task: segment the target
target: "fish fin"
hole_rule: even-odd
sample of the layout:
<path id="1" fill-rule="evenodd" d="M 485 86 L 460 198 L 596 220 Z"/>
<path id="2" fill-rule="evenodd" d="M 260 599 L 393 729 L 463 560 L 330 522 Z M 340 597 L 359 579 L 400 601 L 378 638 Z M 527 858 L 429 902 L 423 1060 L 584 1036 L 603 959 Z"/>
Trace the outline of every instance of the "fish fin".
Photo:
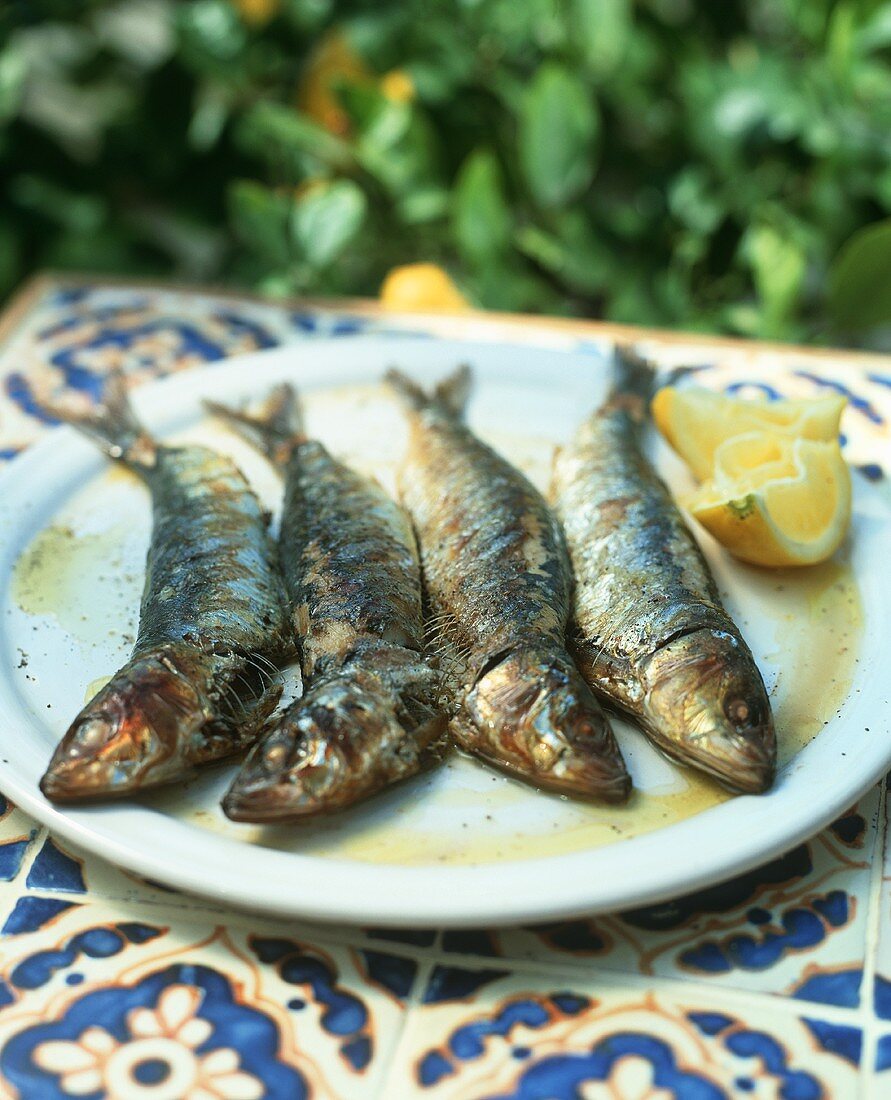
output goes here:
<path id="1" fill-rule="evenodd" d="M 448 611 L 425 616 L 424 650 L 438 676 L 438 697 L 441 705 L 447 708 L 454 706 L 457 696 L 469 673 L 470 651 L 463 640 L 456 619 Z"/>
<path id="2" fill-rule="evenodd" d="M 463 419 L 472 386 L 472 373 L 470 368 L 467 364 L 463 364 L 437 384 L 433 392 L 434 399 L 447 410 L 457 419 Z"/>
<path id="3" fill-rule="evenodd" d="M 634 715 L 639 714 L 643 693 L 639 679 L 632 669 L 630 660 L 605 651 L 604 645 L 594 653 L 591 646 L 580 645 L 577 640 L 570 648 L 576 664 L 583 677 L 598 697 L 602 705 L 616 708 L 621 712 Z"/>
<path id="4" fill-rule="evenodd" d="M 283 684 L 272 684 L 266 691 L 253 697 L 242 697 L 232 696 L 221 700 L 221 715 L 217 722 L 209 723 L 193 747 L 193 763 L 200 764 L 232 754 L 252 746 L 274 726 L 278 719 L 277 711 L 283 692 Z"/>
<path id="5" fill-rule="evenodd" d="M 246 407 L 234 408 L 212 400 L 202 402 L 208 411 L 224 420 L 253 445 L 262 451 L 277 465 L 287 461 L 293 448 L 306 439 L 299 398 L 294 388 L 286 383 L 274 387 L 256 410 L 249 411 Z"/>
<path id="6" fill-rule="evenodd" d="M 74 427 L 93 440 L 107 456 L 137 470 L 151 469 L 156 463 L 157 445 L 145 428 L 138 421 L 130 403 L 125 379 L 122 371 L 114 370 L 108 375 L 99 403 L 85 408 L 63 396 L 58 400 L 40 402 L 42 407 L 51 414 Z"/>
<path id="7" fill-rule="evenodd" d="M 638 422 L 642 422 L 646 419 L 649 403 L 656 386 L 656 369 L 654 364 L 639 354 L 632 345 L 619 345 L 615 347 L 613 367 L 613 379 L 609 404 L 620 405 Z"/>
<path id="8" fill-rule="evenodd" d="M 392 367 L 384 374 L 384 382 L 399 399 L 404 406 L 411 410 L 419 412 L 430 406 L 431 402 L 429 397 L 423 388 L 402 372 Z"/>
<path id="9" fill-rule="evenodd" d="M 426 392 L 421 386 L 402 372 L 395 369 L 388 370 L 383 378 L 385 382 L 408 408 L 414 411 L 422 411 L 428 408 L 436 408 L 451 418 L 462 419 L 470 391 L 472 377 L 470 368 L 465 364 L 437 384 L 431 393 Z"/>

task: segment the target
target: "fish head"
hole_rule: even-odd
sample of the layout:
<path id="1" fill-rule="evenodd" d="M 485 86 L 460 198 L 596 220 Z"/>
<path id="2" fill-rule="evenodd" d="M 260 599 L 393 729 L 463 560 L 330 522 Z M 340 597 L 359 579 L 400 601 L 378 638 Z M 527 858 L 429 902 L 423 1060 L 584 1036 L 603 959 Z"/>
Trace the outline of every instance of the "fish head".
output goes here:
<path id="1" fill-rule="evenodd" d="M 202 672 L 191 655 L 173 647 L 134 658 L 86 704 L 63 737 L 39 786 L 50 800 L 62 802 L 124 794 L 151 786 L 181 773 L 207 725 L 212 712 L 202 690 Z"/>
<path id="2" fill-rule="evenodd" d="M 520 647 L 490 656 L 464 700 L 463 714 L 454 725 L 462 745 L 542 787 L 612 802 L 624 801 L 630 790 L 630 780 L 607 720 L 592 692 L 568 657 Z"/>
<path id="3" fill-rule="evenodd" d="M 737 638 L 722 630 L 700 629 L 669 642 L 654 653 L 643 668 L 645 723 L 670 755 L 694 763 L 734 788 L 745 792 L 758 793 L 767 789 L 773 781 L 776 763 L 776 738 L 769 700 L 760 674 L 747 647 Z"/>
<path id="4" fill-rule="evenodd" d="M 432 758 L 431 749 L 445 732 L 445 718 L 422 704 L 409 713 L 399 694 L 388 690 L 373 677 L 354 671 L 351 675 L 332 678 L 315 686 L 287 710 L 266 737 L 252 750 L 223 801 L 224 812 L 233 820 L 268 823 L 302 819 L 345 809 L 390 784 L 416 773 Z"/>

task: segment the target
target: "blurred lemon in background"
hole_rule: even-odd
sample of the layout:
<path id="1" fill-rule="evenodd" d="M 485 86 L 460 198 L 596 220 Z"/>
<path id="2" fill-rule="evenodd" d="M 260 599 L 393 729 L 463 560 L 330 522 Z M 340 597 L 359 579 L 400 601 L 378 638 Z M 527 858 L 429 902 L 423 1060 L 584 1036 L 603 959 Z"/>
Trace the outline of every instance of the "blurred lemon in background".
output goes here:
<path id="1" fill-rule="evenodd" d="M 457 312 L 472 308 L 445 270 L 432 263 L 417 263 L 394 268 L 387 274 L 380 292 L 380 301 L 383 306 L 394 311 L 416 312 Z"/>

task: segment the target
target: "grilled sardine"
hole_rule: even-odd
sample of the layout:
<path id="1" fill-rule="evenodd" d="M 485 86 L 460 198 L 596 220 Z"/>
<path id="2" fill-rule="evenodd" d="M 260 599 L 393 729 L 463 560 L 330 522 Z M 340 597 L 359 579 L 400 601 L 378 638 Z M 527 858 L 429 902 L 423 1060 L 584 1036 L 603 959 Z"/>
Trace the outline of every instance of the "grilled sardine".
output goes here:
<path id="1" fill-rule="evenodd" d="M 565 635 L 570 607 L 571 573 L 563 537 L 543 498 L 524 476 L 473 435 L 461 421 L 470 375 L 463 369 L 429 395 L 397 371 L 386 376 L 407 411 L 410 427 L 409 451 L 400 475 L 400 492 L 418 533 L 426 595 L 436 638 L 450 654 L 459 709 L 451 725 L 460 746 L 545 789 L 619 802 L 627 797 L 630 780 L 608 722 L 566 648 Z"/>
<path id="2" fill-rule="evenodd" d="M 105 453 L 139 475 L 152 495 L 153 527 L 137 638 L 131 659 L 83 709 L 62 739 L 40 784 L 45 795 L 54 801 L 72 801 L 97 796 L 121 795 L 182 777 L 195 765 L 228 756 L 252 742 L 281 695 L 275 668 L 288 646 L 284 597 L 274 548 L 262 507 L 237 467 L 226 457 L 202 447 L 167 447 L 155 443 L 133 417 L 121 376 L 112 375 L 101 407 L 80 416 L 60 407 L 53 410 L 97 441 Z"/>
<path id="3" fill-rule="evenodd" d="M 272 393 L 265 411 L 254 417 L 215 405 L 209 405 L 262 449 L 285 478 L 285 492 L 279 548 L 304 683 L 304 695 L 288 708 L 249 756 L 222 804 L 232 819 L 248 821 L 283 821 L 343 809 L 433 762 L 447 722 L 439 703 L 440 678 L 424 660 L 420 572 L 414 535 L 406 514 L 380 487 L 333 458 L 321 443 L 304 436 L 295 394 L 285 385 Z"/>
<path id="4" fill-rule="evenodd" d="M 666 488 L 642 453 L 640 437 L 653 380 L 653 370 L 626 350 L 617 351 L 615 385 L 605 402 L 580 427 L 573 442 L 557 456 L 551 498 L 565 530 L 576 578 L 571 637 L 578 664 L 591 686 L 603 698 L 629 714 L 667 755 L 710 773 L 739 791 L 761 792 L 771 785 L 775 769 L 776 743 L 770 705 L 760 672 L 742 635 L 723 606 L 708 565 Z"/>

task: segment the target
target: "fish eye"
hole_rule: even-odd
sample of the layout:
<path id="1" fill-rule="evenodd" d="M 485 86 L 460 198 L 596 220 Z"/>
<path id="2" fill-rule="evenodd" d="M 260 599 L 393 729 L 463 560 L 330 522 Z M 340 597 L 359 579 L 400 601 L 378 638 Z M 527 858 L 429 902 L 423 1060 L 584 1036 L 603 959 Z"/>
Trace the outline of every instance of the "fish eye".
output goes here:
<path id="1" fill-rule="evenodd" d="M 287 749 L 285 745 L 281 743 L 276 743 L 265 751 L 264 761 L 268 768 L 275 769 L 279 767 L 284 763 L 287 753 Z"/>
<path id="2" fill-rule="evenodd" d="M 724 710 L 725 714 L 730 721 L 737 725 L 742 725 L 748 721 L 751 713 L 749 705 L 745 699 L 737 697 L 729 700 L 725 703 Z"/>
<path id="3" fill-rule="evenodd" d="M 77 733 L 76 752 L 79 753 L 85 749 L 91 751 L 102 746 L 110 739 L 114 732 L 114 725 L 103 716 L 91 716 L 82 721 L 79 726 Z"/>

